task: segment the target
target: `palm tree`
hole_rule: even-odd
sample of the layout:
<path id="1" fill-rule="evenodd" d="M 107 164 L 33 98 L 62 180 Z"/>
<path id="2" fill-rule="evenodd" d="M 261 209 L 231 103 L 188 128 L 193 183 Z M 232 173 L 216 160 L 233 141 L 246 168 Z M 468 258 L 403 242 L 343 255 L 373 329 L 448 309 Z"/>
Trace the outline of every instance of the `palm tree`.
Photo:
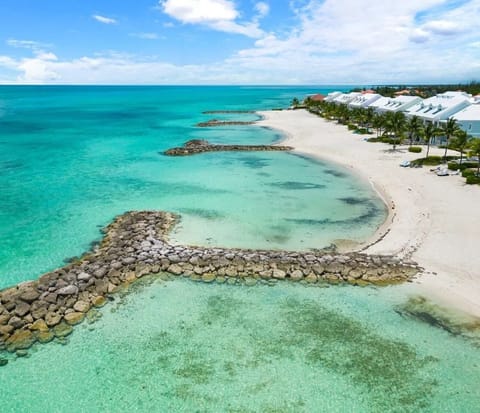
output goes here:
<path id="1" fill-rule="evenodd" d="M 299 102 L 298 98 L 295 97 L 295 99 L 294 97 L 291 103 L 291 106 L 295 107 L 299 106 L 300 102 Z"/>
<path id="2" fill-rule="evenodd" d="M 455 133 L 455 137 L 452 141 L 452 142 L 451 146 L 455 149 L 459 151 L 461 156 L 460 159 L 460 164 L 462 163 L 464 151 L 468 143 L 469 139 L 469 135 L 464 130 L 460 129 Z"/>
<path id="3" fill-rule="evenodd" d="M 383 129 L 385 125 L 385 119 L 384 115 L 379 113 L 375 113 L 372 120 L 372 125 L 376 130 L 377 138 L 380 136 Z"/>
<path id="4" fill-rule="evenodd" d="M 431 140 L 435 137 L 439 135 L 440 131 L 433 123 L 429 122 L 428 122 L 426 126 L 423 129 L 423 137 L 427 144 L 427 147 L 426 158 L 428 158 Z"/>
<path id="5" fill-rule="evenodd" d="M 469 147 L 472 153 L 476 155 L 478 157 L 477 176 L 480 176 L 480 138 L 475 138 L 477 139 L 472 139 L 470 142 Z"/>
<path id="6" fill-rule="evenodd" d="M 400 142 L 401 138 L 406 126 L 406 118 L 403 112 L 388 112 L 386 118 L 386 128 L 389 132 L 393 133 L 393 150 L 396 150 L 397 141 Z"/>
<path id="7" fill-rule="evenodd" d="M 372 125 L 375 115 L 375 111 L 371 106 L 364 111 L 365 117 L 366 126 L 367 130 L 367 133 L 370 133 L 370 128 Z"/>
<path id="8" fill-rule="evenodd" d="M 445 148 L 444 158 L 444 162 L 446 162 L 447 158 L 447 153 L 449 141 L 451 137 L 455 135 L 455 134 L 459 128 L 458 123 L 457 125 L 457 120 L 453 118 L 449 118 L 445 124 L 443 125 L 442 129 L 446 139 Z"/>
<path id="9" fill-rule="evenodd" d="M 419 136 L 422 124 L 420 119 L 418 116 L 414 116 L 408 121 L 407 126 L 407 128 L 409 136 L 410 144 L 410 148 L 413 144 L 413 140 Z"/>

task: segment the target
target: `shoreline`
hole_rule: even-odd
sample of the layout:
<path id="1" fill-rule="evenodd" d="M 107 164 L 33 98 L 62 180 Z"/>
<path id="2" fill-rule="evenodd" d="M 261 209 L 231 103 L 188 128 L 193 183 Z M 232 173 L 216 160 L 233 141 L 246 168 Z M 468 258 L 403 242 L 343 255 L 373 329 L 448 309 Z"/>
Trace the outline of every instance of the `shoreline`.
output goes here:
<path id="1" fill-rule="evenodd" d="M 424 270 L 412 285 L 412 290 L 440 304 L 479 317 L 480 313 L 480 274 L 474 272 L 480 267 L 480 255 L 475 247 L 478 237 L 475 227 L 475 217 L 480 216 L 480 192 L 477 187 L 466 186 L 459 176 L 439 177 L 431 173 L 428 168 L 416 169 L 398 167 L 400 162 L 420 158 L 422 154 L 409 153 L 402 146 L 394 153 L 387 144 L 364 142 L 365 136 L 352 133 L 343 126 L 323 119 L 304 110 L 289 111 L 258 111 L 265 118 L 257 123 L 261 126 L 269 127 L 282 132 L 285 137 L 280 143 L 294 147 L 294 153 L 299 153 L 338 164 L 369 182 L 383 201 L 387 201 L 388 217 L 372 237 L 360 246 L 362 252 L 369 254 L 386 254 L 416 261 Z M 430 155 L 443 154 L 443 149 L 431 148 Z"/>

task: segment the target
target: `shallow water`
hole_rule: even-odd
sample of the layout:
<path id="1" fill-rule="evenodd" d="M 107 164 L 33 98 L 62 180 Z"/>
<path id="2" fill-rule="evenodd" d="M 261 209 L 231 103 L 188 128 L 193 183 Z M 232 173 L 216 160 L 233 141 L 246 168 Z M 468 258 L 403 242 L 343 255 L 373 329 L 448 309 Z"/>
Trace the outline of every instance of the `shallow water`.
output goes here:
<path id="1" fill-rule="evenodd" d="M 3 110 L 0 125 L 0 288 L 32 278 L 63 265 L 64 260 L 81 254 L 89 249 L 91 242 L 100 238 L 99 228 L 105 226 L 117 215 L 133 209 L 162 209 L 181 213 L 183 218 L 173 237 L 178 242 L 201 245 L 295 249 L 322 248 L 339 239 L 363 240 L 372 234 L 385 217 L 385 208 L 369 186 L 332 165 L 313 161 L 287 153 L 214 153 L 185 158 L 169 158 L 160 153 L 193 138 L 207 139 L 216 143 L 262 144 L 278 141 L 281 137 L 278 132 L 256 126 L 196 128 L 197 122 L 215 117 L 251 120 L 259 118 L 254 114 L 202 114 L 204 110 L 227 109 L 263 109 L 288 104 L 292 97 L 304 95 L 309 89 L 234 88 L 206 87 L 190 88 L 182 87 L 0 87 L 0 98 Z M 346 196 L 366 201 L 353 205 L 342 201 Z"/>
<path id="2" fill-rule="evenodd" d="M 461 317 L 451 324 L 448 311 L 435 315 L 436 309 L 421 300 L 411 300 L 411 284 L 380 289 L 345 286 L 311 287 L 290 283 L 249 287 L 195 283 L 182 279 L 166 282 L 157 279 L 153 284 L 137 283 L 128 296 L 119 295 L 98 313 L 103 315 L 97 323 L 77 325 L 66 346 L 57 342 L 34 346 L 23 359 L 0 353 L 9 363 L 0 368 L 0 412 L 108 412 L 143 411 L 310 412 L 480 412 L 480 338 L 477 330 L 466 330 Z M 251 120 L 255 115 L 201 114 L 206 109 L 265 109 L 288 104 L 292 98 L 319 89 L 301 88 L 72 88 L 0 87 L 0 288 L 31 278 L 62 264 L 64 259 L 84 252 L 114 216 L 132 209 L 167 209 L 182 214 L 182 222 L 172 235 L 175 242 L 209 245 L 296 249 L 321 248 L 340 238 L 361 240 L 372 234 L 385 217 L 384 207 L 368 185 L 337 166 L 286 153 L 217 153 L 188 158 L 168 158 L 158 153 L 196 137 L 218 143 L 269 143 L 282 138 L 274 131 L 254 126 L 198 129 L 194 124 L 211 118 Z"/>
<path id="3" fill-rule="evenodd" d="M 151 286 L 136 287 L 136 291 L 102 308 L 103 317 L 93 325 L 83 324 L 75 330 L 67 345 L 54 343 L 35 347 L 30 357 L 13 360 L 0 369 L 2 412 L 87 411 L 146 411 L 305 412 L 319 411 L 340 412 L 476 412 L 480 403 L 478 385 L 480 378 L 479 350 L 473 342 L 401 316 L 394 311 L 406 296 L 405 288 L 311 287 L 290 283 L 279 283 L 275 286 L 259 285 L 253 287 L 204 284 L 181 279 L 165 282 L 157 279 Z"/>

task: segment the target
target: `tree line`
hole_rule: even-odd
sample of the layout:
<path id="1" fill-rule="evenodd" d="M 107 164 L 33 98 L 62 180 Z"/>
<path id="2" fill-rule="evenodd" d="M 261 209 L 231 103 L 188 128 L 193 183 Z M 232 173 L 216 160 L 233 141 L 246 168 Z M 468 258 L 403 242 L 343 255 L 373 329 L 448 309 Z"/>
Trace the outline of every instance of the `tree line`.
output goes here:
<path id="1" fill-rule="evenodd" d="M 426 145 L 426 153 L 425 158 L 429 157 L 430 146 L 436 137 L 443 137 L 445 151 L 443 157 L 443 162 L 447 161 L 447 150 L 451 149 L 460 152 L 460 165 L 462 162 L 465 154 L 468 150 L 472 155 L 479 157 L 478 162 L 477 175 L 480 175 L 480 139 L 471 136 L 459 126 L 456 119 L 450 118 L 439 126 L 435 123 L 425 122 L 417 116 L 408 117 L 402 112 L 392 112 L 378 113 L 372 108 L 351 108 L 344 104 L 322 101 L 313 101 L 308 97 L 301 106 L 314 113 L 327 119 L 336 121 L 361 134 L 375 134 L 377 138 L 369 138 L 368 141 L 379 141 L 391 144 L 394 151 L 400 143 L 407 141 L 410 150 L 416 144 Z M 298 108 L 299 102 L 296 98 L 291 104 Z"/>

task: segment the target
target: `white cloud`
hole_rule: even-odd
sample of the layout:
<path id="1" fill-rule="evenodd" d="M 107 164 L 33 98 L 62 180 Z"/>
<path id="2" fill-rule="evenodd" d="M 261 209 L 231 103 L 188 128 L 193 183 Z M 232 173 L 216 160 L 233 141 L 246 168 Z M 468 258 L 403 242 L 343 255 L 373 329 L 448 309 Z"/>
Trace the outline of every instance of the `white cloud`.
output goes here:
<path id="1" fill-rule="evenodd" d="M 412 42 L 417 43 L 423 43 L 429 40 L 430 36 L 428 32 L 423 29 L 417 28 L 418 29 L 414 29 L 409 38 Z"/>
<path id="2" fill-rule="evenodd" d="M 115 24 L 118 22 L 115 19 L 99 15 L 92 15 L 92 18 L 101 23 L 106 24 Z"/>
<path id="3" fill-rule="evenodd" d="M 164 12 L 170 16 L 184 23 L 198 23 L 224 21 L 233 21 L 238 17 L 238 13 L 233 2 L 226 0 L 166 0 L 161 2 Z"/>
<path id="4" fill-rule="evenodd" d="M 19 83 L 25 83 L 42 84 L 48 82 L 54 81 L 59 79 L 59 75 L 52 67 L 52 63 L 58 61 L 57 57 L 52 53 L 41 53 L 34 57 L 21 60 L 18 65 L 18 70 L 24 72 L 18 78 Z"/>
<path id="5" fill-rule="evenodd" d="M 174 65 L 156 57 L 135 56 L 116 53 L 88 56 L 67 60 L 32 49 L 34 57 L 19 59 L 0 55 L 0 66 L 17 72 L 12 79 L 0 79 L 4 82 L 92 83 L 198 84 L 217 84 L 221 83 L 242 84 L 358 84 L 445 82 L 477 79 L 480 72 L 480 37 L 475 29 L 480 11 L 480 0 L 474 0 L 442 13 L 437 12 L 433 17 L 424 11 L 444 4 L 444 0 L 384 0 L 375 4 L 370 0 L 294 0 L 297 25 L 288 32 L 264 34 L 255 21 L 240 22 L 241 15 L 230 0 L 222 2 L 232 14 L 216 12 L 207 18 L 203 11 L 193 15 L 197 2 L 167 0 L 172 5 L 184 5 L 188 10 L 175 9 L 189 19 L 203 19 L 199 23 L 218 30 L 243 33 L 257 30 L 258 37 L 252 46 L 235 52 L 226 60 L 205 64 Z M 462 29 L 449 36 L 456 28 L 439 22 L 454 22 Z M 426 16 L 420 23 L 416 18 L 420 13 Z M 259 9 L 252 10 L 259 15 Z M 162 7 L 168 2 L 163 0 Z"/>
<path id="6" fill-rule="evenodd" d="M 265 2 L 259 2 L 257 3 L 256 3 L 254 8 L 257 13 L 257 17 L 260 18 L 262 18 L 268 15 L 270 11 L 270 6 Z"/>
<path id="7" fill-rule="evenodd" d="M 239 22 L 236 20 L 240 17 L 240 13 L 236 8 L 234 2 L 229 0 L 161 0 L 159 4 L 162 11 L 169 16 L 185 24 L 199 24 L 207 26 L 215 30 L 231 33 L 240 34 L 250 37 L 258 38 L 262 36 L 263 32 L 259 27 L 257 18 L 250 22 Z M 264 6 L 260 6 L 265 12 L 265 2 Z"/>
<path id="8" fill-rule="evenodd" d="M 451 21 L 441 20 L 435 20 L 427 23 L 423 27 L 423 29 L 430 32 L 435 34 L 448 36 L 450 35 L 454 35 L 464 30 L 462 28 L 459 24 Z"/>
<path id="9" fill-rule="evenodd" d="M 51 46 L 50 44 L 42 43 L 37 41 L 27 40 L 20 40 L 11 38 L 6 41 L 6 45 L 17 48 L 23 48 L 27 49 L 36 50 L 52 47 Z"/>

